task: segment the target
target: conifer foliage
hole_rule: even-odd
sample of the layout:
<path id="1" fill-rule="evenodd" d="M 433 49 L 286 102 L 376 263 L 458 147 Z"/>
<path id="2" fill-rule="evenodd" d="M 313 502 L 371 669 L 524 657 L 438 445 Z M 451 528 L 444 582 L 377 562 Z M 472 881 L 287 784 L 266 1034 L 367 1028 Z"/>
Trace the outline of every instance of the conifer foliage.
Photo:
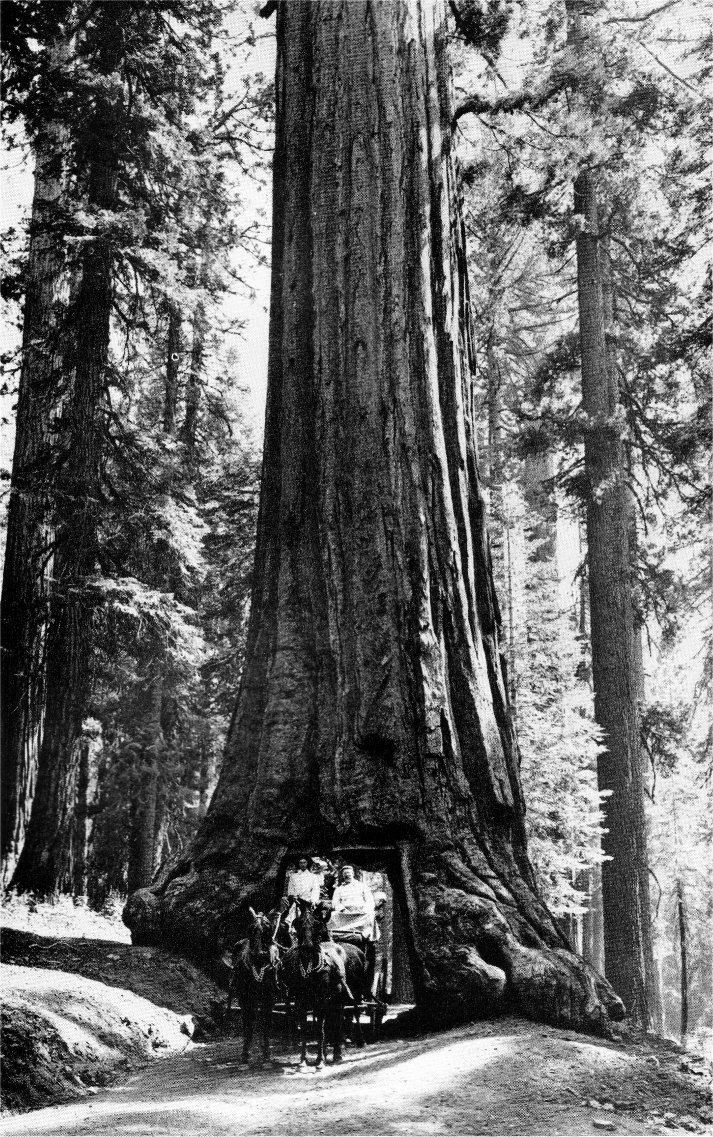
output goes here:
<path id="1" fill-rule="evenodd" d="M 225 715 L 210 675 L 217 667 L 234 688 L 238 673 L 257 471 L 220 344 L 226 321 L 220 299 L 234 284 L 236 255 L 247 264 L 258 255 L 250 224 L 244 225 L 228 163 L 250 139 L 251 99 L 246 91 L 234 99 L 224 90 L 222 11 L 213 4 L 14 4 L 7 61 L 10 110 L 32 141 L 36 165 L 15 453 L 8 518 L 8 551 L 3 581 L 3 783 L 5 871 L 16 887 L 44 893 L 85 888 L 87 873 L 96 892 L 148 883 L 164 851 L 183 838 L 213 782 Z M 204 587 L 219 565 L 205 543 L 208 514 L 225 504 L 241 551 L 222 582 L 237 607 L 227 610 L 216 586 Z M 89 777 L 81 769 L 87 751 L 94 759 Z M 86 843 L 92 831 L 93 860 L 87 869 Z"/>
<path id="2" fill-rule="evenodd" d="M 653 965 L 649 928 L 656 907 L 646 900 L 652 868 L 646 847 L 651 828 L 645 731 L 643 749 L 636 723 L 651 724 L 644 659 L 650 674 L 661 651 L 668 652 L 682 613 L 692 613 L 700 630 L 706 614 L 699 587 L 708 576 L 699 543 L 701 512 L 709 503 L 704 467 L 707 447 L 700 429 L 711 421 L 709 398 L 703 393 L 700 349 L 710 333 L 699 299 L 705 291 L 701 250 L 708 236 L 704 182 L 706 21 L 682 22 L 676 5 L 606 5 L 577 2 L 532 8 L 511 25 L 508 53 L 522 64 L 506 81 L 493 52 L 463 55 L 464 96 L 453 117 L 464 138 L 466 195 L 477 200 L 485 184 L 497 224 L 477 227 L 497 237 L 490 259 L 496 267 L 500 308 L 510 320 L 496 372 L 518 376 L 509 399 L 514 411 L 502 435 L 521 462 L 549 469 L 553 490 L 566 493 L 573 520 L 585 519 L 577 579 L 589 586 L 580 599 L 580 634 L 591 641 L 595 716 L 602 733 L 597 763 L 604 815 L 604 937 L 607 942 L 606 973 L 640 1022 L 659 1022 L 659 967 Z M 532 596 L 540 618 L 547 619 L 547 598 Z M 491 306 L 482 305 L 484 337 L 491 329 Z M 541 764 L 542 737 L 534 739 L 533 763 Z M 543 796 L 556 816 L 556 796 L 548 789 Z M 577 681 L 590 675 L 585 661 L 576 668 Z M 531 798 L 536 804 L 545 786 L 540 782 Z M 512 325 L 515 312 L 528 331 Z M 500 595 L 508 594 L 508 569 Z M 683 697 L 691 703 L 694 683 Z M 598 923 L 596 911 L 584 923 Z"/>
<path id="3" fill-rule="evenodd" d="M 272 147 L 273 88 L 250 62 L 258 41 L 249 0 L 10 0 L 2 5 L 5 120 L 14 157 L 33 160 L 33 193 L 25 227 L 5 234 L 3 295 L 18 325 L 2 394 L 17 397 L 2 590 L 2 881 L 26 892 L 87 894 L 95 905 L 142 890 L 132 910 L 150 923 L 168 879 L 187 892 L 185 929 L 199 941 L 205 889 L 191 896 L 196 848 L 213 872 L 237 823 L 233 779 L 247 818 L 288 774 L 300 788 L 273 848 L 315 808 L 309 764 L 330 733 L 307 718 L 338 704 L 311 688 L 404 656 L 410 615 L 386 649 L 387 608 L 354 619 L 351 647 L 332 626 L 288 659 L 306 670 L 300 688 L 274 662 L 333 602 L 375 605 L 376 568 L 353 589 L 338 564 L 374 558 L 383 535 L 399 567 L 391 583 L 404 612 L 428 576 L 417 626 L 437 613 L 422 676 L 454 629 L 457 589 L 484 589 L 462 620 L 484 624 L 489 694 L 508 767 L 480 821 L 494 826 L 513 791 L 511 834 L 497 853 L 498 872 L 546 943 L 574 947 L 609 980 L 637 1022 L 689 1040 L 710 1031 L 710 724 L 704 711 L 713 683 L 709 524 L 711 274 L 705 263 L 710 222 L 705 151 L 709 138 L 710 35 L 698 5 L 558 0 L 519 6 L 504 0 L 395 1 L 421 29 L 438 11 L 438 32 L 420 45 L 438 59 L 436 91 L 395 69 L 387 103 L 373 110 L 357 49 L 344 61 L 326 6 L 269 2 L 262 11 L 305 37 L 281 47 L 294 63 L 277 80 L 306 98 L 304 114 L 279 105 L 284 127 L 275 172 L 277 229 L 267 441 L 259 522 L 261 471 L 244 412 L 235 347 L 254 269 L 265 262 L 259 207 Z M 395 773 L 419 696 L 406 698 L 400 727 L 388 676 L 366 687 L 354 754 L 333 786 L 336 802 L 348 783 L 353 824 L 389 835 L 403 796 Z M 409 516 L 415 531 L 438 497 L 433 486 L 418 509 L 399 494 L 429 447 L 394 440 L 438 417 L 443 424 L 449 471 L 432 485 L 477 486 L 454 521 L 464 569 L 452 580 L 442 553 L 409 585 L 421 545 L 393 553 Z M 496 1001 L 514 981 L 525 1007 L 534 982 L 483 929 L 478 895 L 448 949 L 437 917 L 419 933 L 430 954 L 419 980 L 425 1001 L 445 975 L 453 1015 L 463 1009 L 461 960 Z M 416 415 L 368 400 L 359 355 L 409 308 L 418 276 L 433 308 L 414 311 L 382 357 L 384 389 L 405 367 L 432 366 L 418 338 L 432 327 L 458 326 L 457 399 L 449 333 L 435 336 L 433 401 Z M 441 682 L 461 735 L 430 719 L 419 762 L 448 753 L 445 798 L 459 785 L 458 762 L 474 785 L 493 757 L 469 717 L 477 678 L 459 680 L 450 666 L 423 687 L 430 699 Z M 434 873 L 413 869 L 421 896 L 448 909 L 483 866 L 457 869 L 438 845 Z M 246 889 L 275 871 L 258 823 L 240 846 Z M 338 107 L 345 139 L 362 113 L 376 148 L 329 163 Z M 417 130 L 390 112 L 404 96 L 436 100 L 421 124 L 430 159 L 421 172 Z M 373 75 L 389 71 L 388 8 L 365 9 L 381 30 Z M 218 943 L 234 869 L 214 887 L 210 944 Z M 291 711 L 272 782 L 265 742 L 290 698 Z M 242 756 L 209 810 L 228 734 Z M 387 450 L 397 506 L 384 507 L 370 535 L 357 536 L 386 490 Z M 320 438 L 337 438 L 328 478 L 315 480 Z M 294 602 L 298 613 L 268 651 L 265 629 Z M 246 648 L 257 528 L 261 535 L 251 649 Z M 446 160 L 448 191 L 413 188 Z M 336 496 L 323 522 L 310 512 L 326 485 Z M 332 557 L 319 588 L 314 565 L 323 540 Z M 392 178 L 396 152 L 403 165 L 397 191 L 371 192 Z M 330 46 L 321 63 L 308 44 L 320 28 Z M 303 395 L 318 372 L 328 406 Z M 361 475 L 366 489 L 345 506 L 340 495 Z M 232 725 L 246 651 L 253 663 Z M 382 315 L 374 316 L 373 292 L 389 280 Z M 379 209 L 395 217 L 375 235 L 369 225 Z M 362 430 L 342 419 L 361 398 Z M 315 151 L 308 112 L 326 133 Z M 349 693 L 336 738 L 359 701 Z M 280 230 L 292 199 L 300 223 Z M 355 277 L 334 300 L 341 269 Z M 344 666 L 325 664 L 338 640 Z M 322 768 L 342 762 L 336 741 Z M 381 441 L 366 455 L 367 425 Z M 299 479 L 288 463 L 305 451 Z M 450 107 L 450 65 L 459 95 Z"/>

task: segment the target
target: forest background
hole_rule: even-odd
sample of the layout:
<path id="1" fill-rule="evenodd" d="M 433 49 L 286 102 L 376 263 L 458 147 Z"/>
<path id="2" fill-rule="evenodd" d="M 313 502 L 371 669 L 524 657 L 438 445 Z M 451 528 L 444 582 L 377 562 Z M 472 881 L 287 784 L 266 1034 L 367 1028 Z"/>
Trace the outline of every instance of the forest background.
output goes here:
<path id="1" fill-rule="evenodd" d="M 45 201 L 61 207 L 63 283 L 46 314 L 55 338 L 29 470 L 43 544 L 34 646 L 38 673 L 24 696 L 23 767 L 11 821 L 4 817 L 5 884 L 11 883 L 27 831 L 52 676 L 46 672 L 53 616 L 47 585 L 77 524 L 70 507 L 79 417 L 66 413 L 72 397 L 51 382 L 61 368 L 63 327 L 79 322 L 78 267 L 92 245 L 104 240 L 109 251 L 104 417 L 90 463 L 98 484 L 93 548 L 98 564 L 81 607 L 83 668 L 57 673 L 87 704 L 64 809 L 71 834 L 50 882 L 21 871 L 12 882 L 25 890 L 69 892 L 99 908 L 149 882 L 161 862 L 188 842 L 210 799 L 240 676 L 255 531 L 267 354 L 274 33 L 247 4 L 133 6 L 124 70 L 125 149 L 110 200 L 91 195 L 98 117 L 112 108 L 104 47 L 80 26 L 91 5 L 5 5 L 8 165 L 4 178 L 5 325 L 3 406 L 4 520 L 9 500 L 18 384 L 31 347 L 22 336 L 22 306 L 31 269 L 30 218 L 43 177 Z M 459 106 L 456 125 L 475 323 L 481 471 L 488 490 L 493 557 L 507 645 L 508 680 L 522 758 L 531 858 L 546 899 L 578 948 L 600 969 L 604 963 L 600 878 L 603 816 L 596 771 L 603 738 L 594 715 L 588 594 L 572 182 L 582 151 L 597 152 L 607 189 L 612 303 L 608 338 L 619 378 L 631 511 L 632 570 L 640 650 L 639 689 L 659 1030 L 701 1042 L 711 1031 L 711 786 L 709 701 L 712 681 L 709 522 L 705 467 L 710 427 L 705 351 L 710 336 L 705 85 L 710 76 L 710 23 L 702 6 L 672 3 L 602 8 L 589 111 L 563 106 L 556 93 L 563 20 L 559 5 L 459 5 L 453 48 Z M 53 21 L 74 18 L 79 26 L 69 47 Z M 59 175 L 46 159 L 65 151 L 68 168 Z M 73 135 L 72 117 L 93 127 Z"/>

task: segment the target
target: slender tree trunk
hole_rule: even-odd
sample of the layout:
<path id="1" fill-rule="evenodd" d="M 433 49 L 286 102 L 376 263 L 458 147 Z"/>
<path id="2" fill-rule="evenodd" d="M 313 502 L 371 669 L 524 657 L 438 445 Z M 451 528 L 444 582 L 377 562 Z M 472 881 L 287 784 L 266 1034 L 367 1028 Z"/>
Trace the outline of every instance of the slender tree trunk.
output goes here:
<path id="1" fill-rule="evenodd" d="M 583 917 L 583 956 L 599 973 L 606 974 L 604 950 L 604 929 L 602 904 L 601 863 L 595 862 L 587 873 L 588 883 L 587 891 L 588 899 L 588 907 Z M 584 643 L 591 643 L 589 615 L 589 599 L 588 566 L 583 557 L 585 538 L 583 530 L 586 525 L 586 519 L 582 518 L 578 520 L 578 531 L 581 568 L 579 577 L 578 629 L 580 640 Z M 577 677 L 591 687 L 592 681 L 591 668 L 583 657 L 577 671 Z M 596 853 L 601 853 L 600 839 L 596 836 Z"/>
<path id="2" fill-rule="evenodd" d="M 198 419 L 207 328 L 205 305 L 203 300 L 198 300 L 193 320 L 193 334 L 190 367 L 185 396 L 185 412 L 180 436 L 186 447 L 188 462 L 190 463 L 194 460 L 197 437 Z M 202 273 L 202 280 L 205 276 L 205 269 Z"/>
<path id="3" fill-rule="evenodd" d="M 604 938 L 604 930 L 601 881 L 601 867 L 597 863 L 589 872 L 589 907 L 583 918 L 583 956 L 599 973 L 605 973 Z"/>
<path id="4" fill-rule="evenodd" d="M 101 236 L 87 242 L 82 261 L 82 279 L 73 314 L 76 349 L 74 387 L 61 424 L 65 450 L 57 488 L 63 511 L 57 516 L 55 553 L 46 646 L 46 685 L 44 729 L 38 762 L 37 786 L 25 842 L 12 882 L 19 890 L 46 894 L 72 888 L 70 858 L 81 730 L 90 692 L 92 641 L 92 602 L 87 585 L 96 566 L 98 514 L 104 426 L 103 422 L 105 374 L 108 353 L 113 290 L 111 238 Z M 88 202 L 94 208 L 111 210 L 116 204 L 118 168 L 117 119 L 121 112 L 113 97 L 99 98 L 93 135 L 94 147 L 88 178 Z M 106 5 L 103 26 L 102 72 L 109 76 L 117 69 L 121 53 L 123 4 Z"/>
<path id="5" fill-rule="evenodd" d="M 687 924 L 685 907 L 684 886 L 679 876 L 676 881 L 676 902 L 679 938 L 680 964 L 680 997 L 681 1001 L 680 1018 L 680 1029 L 681 1043 L 684 1044 L 688 1033 L 689 1007 Z"/>
<path id="6" fill-rule="evenodd" d="M 181 340 L 181 315 L 178 306 L 173 302 L 168 302 L 167 352 L 165 390 L 164 403 L 163 428 L 164 435 L 172 435 L 175 428 L 175 421 L 178 393 L 178 384 L 180 364 Z"/>
<path id="7" fill-rule="evenodd" d="M 140 746 L 138 790 L 133 806 L 133 811 L 128 874 L 128 886 L 131 891 L 151 884 L 156 868 L 157 805 L 162 745 L 161 713 L 163 690 L 163 676 L 160 672 L 149 677 L 145 689 L 137 707 L 138 730 L 137 737 Z"/>
<path id="8" fill-rule="evenodd" d="M 136 718 L 139 745 L 138 752 L 139 774 L 138 795 L 132 811 L 128 875 L 128 888 L 132 890 L 149 885 L 161 860 L 166 833 L 166 793 L 161 761 L 164 749 L 163 706 L 174 695 L 166 679 L 165 652 L 164 646 L 156 642 L 151 657 L 144 660 L 143 671 L 151 676 L 147 682 L 146 674 L 140 676 Z M 166 343 L 166 359 L 162 432 L 165 438 L 174 434 L 178 394 L 180 350 L 181 315 L 178 306 L 169 301 Z M 148 551 L 150 585 L 163 592 L 170 591 L 175 572 L 173 553 L 160 538 Z M 168 497 L 173 489 L 173 476 L 171 471 L 162 492 Z"/>
<path id="9" fill-rule="evenodd" d="M 87 864 L 89 803 L 88 799 L 90 782 L 89 773 L 89 762 L 90 750 L 88 738 L 80 742 L 76 802 L 74 818 L 74 848 L 72 869 L 73 883 L 73 892 L 76 897 L 85 896 L 87 891 Z"/>
<path id="10" fill-rule="evenodd" d="M 214 788 L 216 776 L 216 765 L 214 747 L 207 722 L 200 745 L 199 788 L 198 818 L 202 819 L 207 811 L 211 794 Z M 208 695 L 206 691 L 205 699 L 208 706 Z"/>
<path id="11" fill-rule="evenodd" d="M 154 862 L 153 875 L 157 872 L 163 862 L 167 840 L 168 826 L 168 820 L 167 809 L 168 805 L 165 772 L 163 768 L 163 756 L 161 756 L 157 786 L 154 825 Z"/>
<path id="12" fill-rule="evenodd" d="M 633 681 L 639 716 L 644 712 L 646 696 L 646 681 L 644 667 L 644 622 L 641 614 L 638 590 L 635 586 L 633 598 L 633 624 L 632 657 Z M 655 925 L 653 917 L 650 913 L 651 960 L 647 967 L 646 982 L 651 1030 L 663 1034 L 663 996 L 660 978 L 660 969 L 654 957 L 655 937 Z M 634 579 L 638 560 L 639 535 L 637 503 L 631 490 L 628 494 L 630 560 Z M 641 751 L 642 780 L 645 787 L 649 779 L 645 754 Z M 645 831 L 646 849 L 648 850 L 652 819 L 645 813 Z M 627 478 L 632 478 L 631 457 L 629 453 L 626 462 Z M 647 853 L 647 880 L 648 876 L 648 857 Z"/>
<path id="13" fill-rule="evenodd" d="M 651 973 L 652 957 L 642 760 L 640 750 L 638 704 L 633 659 L 633 617 L 629 560 L 627 491 L 623 476 L 621 426 L 607 368 L 599 247 L 597 188 L 594 174 L 583 170 L 575 184 L 575 210 L 582 220 L 577 239 L 577 256 L 583 401 L 588 423 L 585 438 L 585 459 L 589 488 L 587 507 L 587 532 L 595 718 L 604 731 L 606 749 L 598 761 L 599 789 L 610 793 L 604 804 L 606 831 L 603 849 L 610 859 L 603 863 L 602 878 L 607 976 L 637 1022 L 648 1026 L 650 1015 L 647 978 Z"/>
<path id="14" fill-rule="evenodd" d="M 626 502 L 628 517 L 629 574 L 631 583 L 631 598 L 633 623 L 632 644 L 632 671 L 634 688 L 639 710 L 643 708 L 645 696 L 645 682 L 643 662 L 643 638 L 644 626 L 637 602 L 636 578 L 638 553 L 638 529 L 637 506 L 633 490 L 633 470 L 631 448 L 630 444 L 623 444 L 621 450 L 622 467 L 621 478 L 626 487 Z M 609 235 L 605 232 L 600 238 L 599 249 L 601 268 L 602 296 L 605 342 L 607 350 L 607 367 L 611 404 L 619 408 L 621 402 L 619 388 L 620 355 L 616 345 L 617 308 L 612 266 Z"/>
<path id="15" fill-rule="evenodd" d="M 195 952 L 216 953 L 235 931 L 249 902 L 271 903 L 285 863 L 301 849 L 368 845 L 382 848 L 402 913 L 417 1003 L 434 1021 L 450 1022 L 493 1011 L 510 998 L 532 1016 L 601 1028 L 622 1009 L 608 986 L 573 955 L 537 893 L 526 852 L 518 761 L 501 668 L 499 626 L 475 451 L 465 253 L 451 153 L 450 80 L 444 5 L 405 0 L 385 4 L 294 0 L 278 6 L 277 128 L 274 164 L 272 293 L 265 447 L 250 628 L 242 685 L 216 793 L 192 847 L 147 889 L 130 896 L 124 916 L 137 940 L 178 939 Z"/>
<path id="16" fill-rule="evenodd" d="M 578 534 L 580 565 L 579 578 L 578 629 L 581 644 L 587 647 L 591 646 L 589 599 L 589 582 L 588 559 L 585 555 L 586 543 L 586 512 L 583 508 L 578 519 Z M 591 667 L 584 653 L 578 666 L 577 677 L 588 684 L 591 689 L 592 683 Z"/>
<path id="17" fill-rule="evenodd" d="M 60 328 L 56 311 L 64 265 L 59 213 L 62 204 L 64 128 L 51 119 L 35 138 L 35 178 L 23 322 L 22 361 L 17 404 L 15 444 L 8 510 L 6 548 L 2 586 L 0 726 L 2 870 L 3 882 L 11 877 L 23 840 L 33 794 L 44 702 L 44 640 L 52 534 L 48 478 L 49 437 L 52 418 L 59 406 L 57 370 L 61 367 Z M 62 54 L 57 48 L 52 57 L 59 64 Z"/>
<path id="18" fill-rule="evenodd" d="M 592 169 L 583 168 L 574 185 L 574 206 L 579 222 L 576 244 L 583 404 L 587 419 L 585 458 L 588 485 L 587 530 L 593 682 L 596 720 L 603 730 L 606 749 L 598 759 L 598 787 L 609 794 L 604 804 L 605 824 L 602 889 L 607 977 L 626 1005 L 634 1021 L 647 1028 L 651 1024 L 653 964 L 643 770 L 639 732 L 638 679 L 635 666 L 628 491 L 626 483 L 618 379 L 608 350 L 607 335 L 611 325 L 612 295 L 608 250 L 601 234 L 597 178 Z M 589 66 L 597 44 L 590 10 L 576 0 L 567 0 L 570 45 L 584 69 Z"/>

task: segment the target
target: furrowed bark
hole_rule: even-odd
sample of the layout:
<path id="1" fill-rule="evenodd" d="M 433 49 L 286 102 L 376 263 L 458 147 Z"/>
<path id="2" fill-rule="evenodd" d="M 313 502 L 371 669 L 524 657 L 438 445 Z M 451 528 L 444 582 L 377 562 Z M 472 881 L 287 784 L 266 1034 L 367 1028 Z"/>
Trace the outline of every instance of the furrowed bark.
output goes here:
<path id="1" fill-rule="evenodd" d="M 598 759 L 598 788 L 611 794 L 604 802 L 605 824 L 604 851 L 609 858 L 602 866 L 602 881 L 606 974 L 635 1020 L 648 1026 L 650 1015 L 647 981 L 653 966 L 651 940 L 642 761 L 640 751 L 638 703 L 633 655 L 634 631 L 628 539 L 628 511 L 617 391 L 608 376 L 603 314 L 596 185 L 593 173 L 582 171 L 575 184 L 575 210 L 583 220 L 577 239 L 577 252 L 583 403 L 588 422 L 585 438 L 585 463 L 588 477 L 587 536 L 595 719 L 604 730 L 606 749 Z"/>
<path id="2" fill-rule="evenodd" d="M 37 785 L 26 837 L 11 883 L 19 890 L 46 894 L 72 888 L 72 818 L 75 802 L 80 737 L 90 692 L 92 598 L 88 586 L 96 565 L 98 516 L 103 439 L 104 381 L 108 351 L 113 290 L 111 237 L 103 234 L 88 242 L 82 259 L 82 276 L 73 314 L 76 353 L 73 388 L 59 425 L 64 446 L 63 464 L 57 480 L 59 508 L 57 512 L 55 552 L 46 644 L 45 719 L 38 762 Z M 89 204 L 100 210 L 112 210 L 116 202 L 118 166 L 116 107 L 111 98 L 98 100 L 87 193 Z M 122 40 L 121 25 L 123 4 L 107 5 L 103 27 L 102 69 L 109 76 L 119 64 Z"/>
<path id="3" fill-rule="evenodd" d="M 157 864 L 157 832 L 160 828 L 160 820 L 157 816 L 161 755 L 163 740 L 161 713 L 163 693 L 163 675 L 159 665 L 154 674 L 145 679 L 145 689 L 137 707 L 138 730 L 137 734 L 138 752 L 138 792 L 132 804 L 132 820 L 128 872 L 128 887 L 130 891 L 149 885 L 153 879 Z"/>
<path id="4" fill-rule="evenodd" d="M 5 883 L 10 879 L 22 844 L 34 789 L 44 704 L 44 636 L 51 550 L 51 507 L 47 470 L 51 424 L 59 406 L 57 372 L 61 366 L 60 329 L 55 307 L 61 290 L 64 260 L 58 214 L 62 206 L 64 128 L 51 119 L 34 140 L 35 179 L 24 309 L 21 368 L 17 403 L 15 444 L 7 521 L 7 538 L 2 587 L 1 622 L 2 667 L 0 673 L 0 735 L 2 876 Z M 52 55 L 56 63 L 61 62 L 62 53 L 58 47 Z"/>
<path id="5" fill-rule="evenodd" d="M 587 416 L 585 454 L 588 494 L 586 515 L 595 719 L 603 729 L 606 749 L 598 758 L 598 787 L 609 794 L 604 803 L 605 829 L 603 848 L 608 859 L 601 865 L 606 974 L 634 1020 L 645 1028 L 651 1026 L 652 1006 L 650 989 L 653 973 L 643 769 L 639 732 L 639 696 L 634 649 L 634 620 L 629 539 L 629 504 L 626 480 L 618 381 L 607 351 L 606 333 L 611 309 L 611 289 L 606 249 L 602 247 L 596 174 L 585 167 L 577 177 L 574 188 L 574 206 L 579 222 L 576 244 L 583 406 Z M 573 0 L 568 0 L 569 38 L 576 57 L 593 45 L 593 32 L 587 10 Z"/>
<path id="6" fill-rule="evenodd" d="M 300 849 L 359 843 L 384 849 L 403 918 L 417 1003 L 432 1021 L 454 1022 L 513 1003 L 538 1018 L 601 1030 L 622 1008 L 606 983 L 573 955 L 535 888 L 526 850 L 517 754 L 500 663 L 500 632 L 476 457 L 471 385 L 472 365 L 465 254 L 450 144 L 450 86 L 443 5 L 404 0 L 386 4 L 292 0 L 278 6 L 277 133 L 274 163 L 272 288 L 265 446 L 250 626 L 244 675 L 218 787 L 192 848 L 152 885 L 130 897 L 125 914 L 136 941 L 177 941 L 196 953 L 215 954 L 227 942 L 248 902 L 271 903 L 287 858 Z"/>

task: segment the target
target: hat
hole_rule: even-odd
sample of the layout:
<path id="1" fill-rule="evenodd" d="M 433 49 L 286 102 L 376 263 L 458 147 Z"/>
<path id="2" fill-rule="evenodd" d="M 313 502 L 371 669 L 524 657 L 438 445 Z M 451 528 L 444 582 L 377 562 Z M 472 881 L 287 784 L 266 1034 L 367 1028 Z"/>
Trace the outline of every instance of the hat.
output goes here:
<path id="1" fill-rule="evenodd" d="M 316 856 L 311 858 L 311 863 L 318 866 L 320 869 L 324 869 L 328 867 L 326 861 Z"/>

